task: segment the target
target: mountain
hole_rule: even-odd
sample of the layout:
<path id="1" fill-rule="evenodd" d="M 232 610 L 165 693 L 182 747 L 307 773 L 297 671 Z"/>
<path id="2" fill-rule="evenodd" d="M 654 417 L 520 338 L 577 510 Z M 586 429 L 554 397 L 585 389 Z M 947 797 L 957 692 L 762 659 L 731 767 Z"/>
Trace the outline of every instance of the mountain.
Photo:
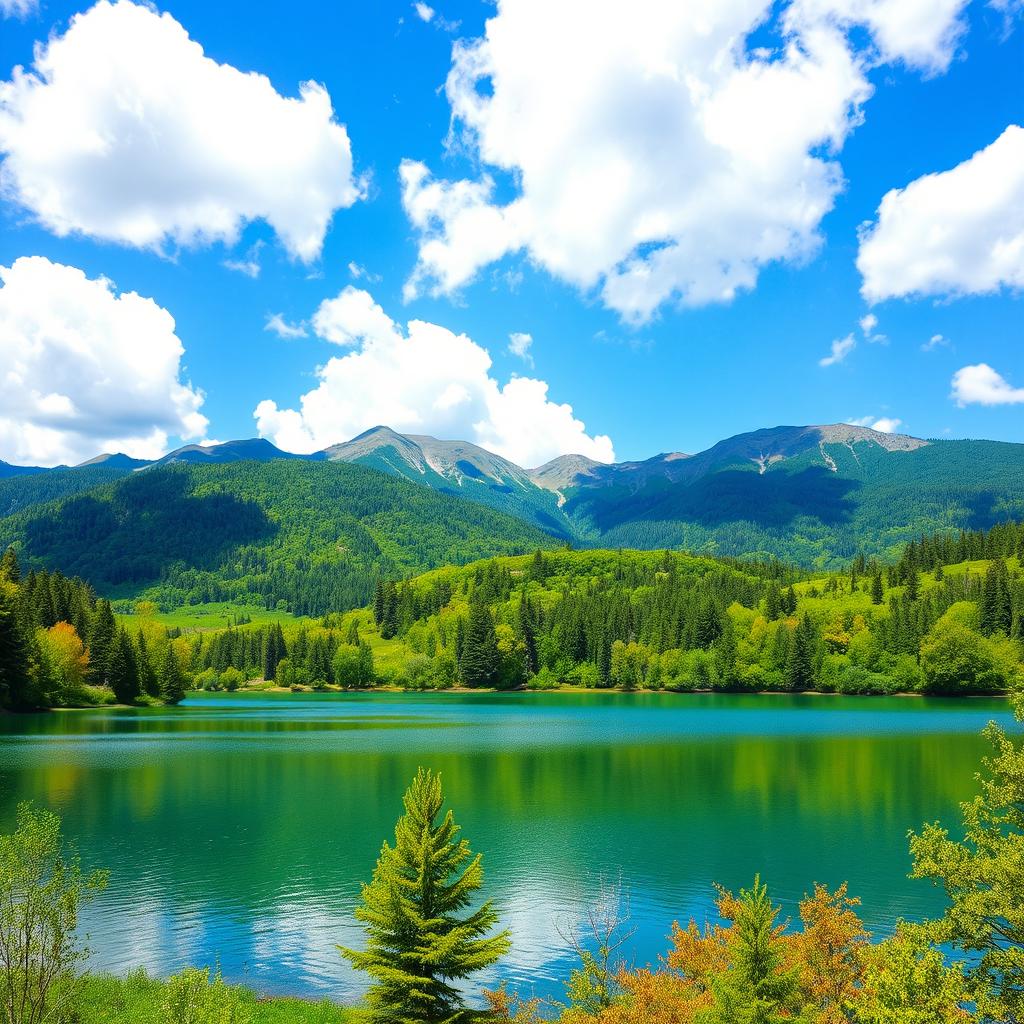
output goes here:
<path id="1" fill-rule="evenodd" d="M 151 465 L 190 464 L 221 464 L 242 461 L 268 462 L 274 459 L 304 459 L 309 457 L 285 452 L 263 438 L 254 438 L 206 445 L 190 444 L 177 449 L 157 460 Z"/>
<path id="2" fill-rule="evenodd" d="M 116 597 L 147 596 L 168 607 L 226 600 L 281 606 L 300 614 L 317 614 L 366 604 L 379 577 L 401 577 L 434 567 L 554 546 L 552 537 L 521 520 L 365 467 L 324 461 L 274 458 L 270 461 L 241 460 L 208 464 L 171 463 L 128 474 L 75 495 L 26 508 L 0 519 L 0 550 L 17 543 L 26 568 L 46 566 L 90 581 L 102 595 Z"/>
<path id="3" fill-rule="evenodd" d="M 122 453 L 105 453 L 77 465 L 73 469 L 83 469 L 100 466 L 110 469 L 116 469 L 131 472 L 153 464 L 151 460 L 145 460 L 134 458 Z"/>
<path id="4" fill-rule="evenodd" d="M 778 427 L 737 435 L 696 454 L 669 452 L 641 461 L 604 465 L 580 455 L 565 455 L 530 471 L 473 444 L 377 428 L 307 457 L 287 454 L 263 439 L 182 448 L 149 467 L 116 455 L 78 466 L 0 478 L 0 546 L 16 540 L 33 563 L 82 574 L 104 592 L 155 594 L 168 604 L 250 594 L 300 610 L 341 608 L 363 598 L 376 575 L 400 575 L 432 566 L 570 542 L 577 547 L 676 548 L 703 554 L 789 561 L 807 567 L 840 568 L 859 552 L 894 559 L 904 543 L 924 533 L 984 528 L 1008 519 L 1024 519 L 1024 445 L 989 441 L 926 440 L 841 424 Z"/>
<path id="5" fill-rule="evenodd" d="M 643 462 L 611 466 L 576 475 L 562 489 L 564 511 L 580 535 L 599 536 L 603 544 L 645 548 L 672 547 L 725 555 L 785 558 L 806 566 L 835 567 L 859 552 L 895 557 L 901 545 L 921 533 L 946 529 L 983 528 L 1008 518 L 1024 518 L 1024 445 L 986 441 L 926 440 L 841 424 L 814 426 L 784 426 L 737 435 L 693 456 L 665 455 Z"/>
<path id="6" fill-rule="evenodd" d="M 377 426 L 344 443 L 332 446 L 316 455 L 330 461 L 356 463 L 398 476 L 440 492 L 452 494 L 515 516 L 560 538 L 571 539 L 576 534 L 564 514 L 560 512 L 558 495 L 552 490 L 539 484 L 529 472 L 506 459 L 468 442 L 440 440 L 427 435 L 403 435 L 383 426 Z"/>
<path id="7" fill-rule="evenodd" d="M 41 467 L 29 467 L 13 465 L 1 460 L 0 461 L 0 480 L 39 474 L 47 472 L 47 470 Z"/>

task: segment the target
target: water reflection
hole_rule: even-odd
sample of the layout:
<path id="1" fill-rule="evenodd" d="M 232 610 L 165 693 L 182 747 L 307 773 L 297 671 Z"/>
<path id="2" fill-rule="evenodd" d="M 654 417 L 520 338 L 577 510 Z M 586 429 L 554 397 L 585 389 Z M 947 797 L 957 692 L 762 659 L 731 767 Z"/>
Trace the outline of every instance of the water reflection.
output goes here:
<path id="1" fill-rule="evenodd" d="M 273 992 L 319 991 L 343 1000 L 358 996 L 363 982 L 336 953 L 335 944 L 359 944 L 351 908 L 399 809 L 400 794 L 420 763 L 440 770 L 469 839 L 484 852 L 489 885 L 514 933 L 514 949 L 488 981 L 508 978 L 546 992 L 566 968 L 555 919 L 574 920 L 621 871 L 638 928 L 631 953 L 640 964 L 663 952 L 671 920 L 711 914 L 711 883 L 744 884 L 760 869 L 778 898 L 793 903 L 815 882 L 849 881 L 872 927 L 885 930 L 897 916 L 918 916 L 935 907 L 932 889 L 907 880 L 906 829 L 948 814 L 972 791 L 972 776 L 985 745 L 976 734 L 988 717 L 1008 717 L 1001 703 L 837 699 L 530 695 L 492 698 L 223 698 L 172 711 L 74 712 L 0 720 L 0 827 L 9 827 L 18 800 L 34 799 L 61 812 L 87 863 L 111 867 L 111 887 L 86 919 L 97 966 L 120 971 L 141 963 L 161 973 L 218 959 L 226 974 Z"/>

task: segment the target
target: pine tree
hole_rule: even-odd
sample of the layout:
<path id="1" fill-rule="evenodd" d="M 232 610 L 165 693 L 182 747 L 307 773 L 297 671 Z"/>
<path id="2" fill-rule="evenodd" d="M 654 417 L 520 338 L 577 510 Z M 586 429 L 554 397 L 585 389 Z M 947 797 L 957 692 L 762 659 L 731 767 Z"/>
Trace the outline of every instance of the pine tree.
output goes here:
<path id="1" fill-rule="evenodd" d="M 775 924 L 779 909 L 773 906 L 764 885 L 757 876 L 751 890 L 740 890 L 737 902 L 731 969 L 720 972 L 712 983 L 713 1005 L 702 1019 L 710 1024 L 775 1024 L 793 1020 L 800 1001 L 799 994 L 798 969 L 787 967 L 782 938 L 783 926 Z"/>
<path id="2" fill-rule="evenodd" d="M 159 697 L 159 689 L 158 678 L 151 659 L 144 633 L 140 631 L 137 635 L 135 646 L 135 656 L 139 686 L 141 691 L 153 697 Z"/>
<path id="3" fill-rule="evenodd" d="M 487 606 L 475 599 L 470 606 L 468 621 L 460 661 L 460 667 L 463 683 L 468 686 L 484 686 L 492 684 L 498 674 L 499 662 L 496 631 L 493 618 Z"/>
<path id="4" fill-rule="evenodd" d="M 105 685 L 107 681 L 109 663 L 116 634 L 116 626 L 110 602 L 101 600 L 97 605 L 96 615 L 88 641 L 90 681 L 97 685 Z"/>
<path id="5" fill-rule="evenodd" d="M 134 702 L 138 699 L 140 691 L 137 667 L 133 646 L 126 630 L 122 629 L 117 632 L 111 647 L 107 675 L 108 684 L 120 703 L 129 704 Z"/>
<path id="6" fill-rule="evenodd" d="M 29 669 L 29 655 L 27 639 L 19 617 L 16 597 L 17 589 L 0 579 L 0 707 L 24 709 L 32 705 Z"/>
<path id="7" fill-rule="evenodd" d="M 814 659 L 817 634 L 809 617 L 805 614 L 793 633 L 787 653 L 785 672 L 785 686 L 791 690 L 803 690 L 811 688 L 815 682 Z"/>
<path id="8" fill-rule="evenodd" d="M 405 812 L 395 826 L 395 845 L 384 844 L 371 882 L 362 887 L 361 902 L 354 915 L 364 923 L 368 941 L 365 952 L 339 947 L 343 956 L 375 981 L 366 997 L 373 1019 L 384 1024 L 430 1024 L 458 1021 L 467 1015 L 457 983 L 496 962 L 510 947 L 508 932 L 490 935 L 498 917 L 489 900 L 473 912 L 464 914 L 484 878 L 480 855 L 473 856 L 449 809 L 440 821 L 443 799 L 440 777 L 421 768 L 403 799 Z"/>
<path id="9" fill-rule="evenodd" d="M 166 704 L 175 705 L 179 703 L 184 699 L 187 689 L 187 682 L 172 645 L 168 643 L 158 675 L 158 683 L 161 696 Z"/>
<path id="10" fill-rule="evenodd" d="M 4 579 L 11 583 L 18 584 L 21 580 L 21 575 L 20 568 L 16 553 L 13 547 L 8 547 L 2 557 L 0 557 L 0 582 Z"/>
<path id="11" fill-rule="evenodd" d="M 875 574 L 872 580 L 871 591 L 871 599 L 873 604 L 878 605 L 882 604 L 884 600 L 884 591 L 882 578 L 882 574 L 879 570 Z"/>

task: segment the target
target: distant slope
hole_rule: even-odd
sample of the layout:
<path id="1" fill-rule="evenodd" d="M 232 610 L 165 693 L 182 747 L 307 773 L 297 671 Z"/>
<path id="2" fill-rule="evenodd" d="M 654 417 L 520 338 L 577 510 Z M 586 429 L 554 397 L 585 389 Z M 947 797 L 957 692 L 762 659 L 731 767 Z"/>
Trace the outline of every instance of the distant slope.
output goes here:
<path id="1" fill-rule="evenodd" d="M 813 427 L 785 427 L 739 435 L 685 460 L 660 457 L 647 463 L 610 467 L 576 477 L 564 490 L 565 510 L 578 529 L 599 535 L 605 544 L 641 547 L 671 547 L 736 556 L 776 556 L 807 566 L 838 566 L 858 552 L 895 557 L 901 545 L 919 534 L 944 529 L 978 529 L 1024 514 L 1024 445 L 984 441 L 928 441 L 841 425 Z"/>
<path id="2" fill-rule="evenodd" d="M 538 484 L 528 471 L 501 457 L 469 442 L 447 441 L 424 435 L 402 435 L 386 427 L 378 426 L 347 442 L 330 447 L 319 454 L 328 460 L 356 463 L 396 475 L 441 492 L 453 494 L 515 516 L 556 536 L 568 539 L 577 534 L 559 508 L 559 497 L 551 490 Z"/>
<path id="3" fill-rule="evenodd" d="M 313 614 L 360 605 L 368 599 L 377 576 L 398 576 L 493 555 L 527 552 L 553 544 L 550 537 L 520 520 L 358 465 L 276 459 L 270 462 L 242 461 L 217 465 L 170 465 L 151 468 L 73 497 L 28 509 L 0 520 L 0 548 L 17 541 L 27 564 L 43 565 L 85 578 L 105 594 L 132 596 L 144 593 L 168 605 L 255 598 L 274 608 L 279 602 L 296 613 Z"/>

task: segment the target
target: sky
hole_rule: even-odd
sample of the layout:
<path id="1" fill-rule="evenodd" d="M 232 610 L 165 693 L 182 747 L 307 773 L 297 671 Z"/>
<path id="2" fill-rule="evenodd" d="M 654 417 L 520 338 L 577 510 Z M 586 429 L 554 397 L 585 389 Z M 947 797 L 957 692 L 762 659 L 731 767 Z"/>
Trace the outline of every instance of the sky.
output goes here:
<path id="1" fill-rule="evenodd" d="M 569 451 L 608 461 L 703 449 L 724 437 L 766 426 L 846 421 L 923 436 L 1024 440 L 1024 10 L 1022 0 L 694 0 L 683 5 L 662 0 L 514 0 L 420 3 L 107 2 L 0 0 L 0 459 L 23 465 L 75 464 L 106 450 L 153 458 L 181 444 L 263 436 L 289 451 L 313 452 L 375 425 L 472 441 L 530 467 Z"/>

